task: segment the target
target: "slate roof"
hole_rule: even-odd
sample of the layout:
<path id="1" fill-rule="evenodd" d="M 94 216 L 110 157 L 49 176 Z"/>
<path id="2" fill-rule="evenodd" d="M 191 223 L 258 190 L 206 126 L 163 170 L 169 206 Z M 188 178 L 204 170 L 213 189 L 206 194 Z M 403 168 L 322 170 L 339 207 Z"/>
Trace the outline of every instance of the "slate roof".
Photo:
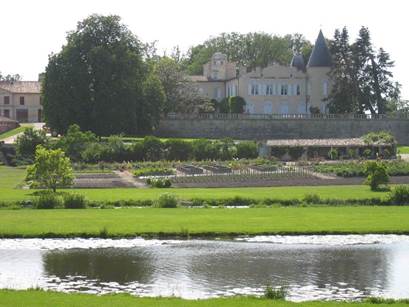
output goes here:
<path id="1" fill-rule="evenodd" d="M 40 94 L 41 92 L 41 82 L 35 81 L 16 81 L 12 82 L 6 81 L 0 81 L 0 89 L 13 93 L 28 94 Z"/>
<path id="2" fill-rule="evenodd" d="M 319 147 L 337 147 L 356 146 L 363 147 L 361 146 L 376 145 L 388 145 L 390 144 L 377 143 L 372 144 L 368 144 L 361 138 L 342 138 L 338 139 L 333 138 L 329 139 L 286 139 L 268 140 L 266 143 L 267 146 L 274 147 L 312 147 L 310 146 Z"/>
<path id="3" fill-rule="evenodd" d="M 307 66 L 310 67 L 331 67 L 332 65 L 332 61 L 330 53 L 323 34 L 321 29 L 317 38 L 313 49 L 308 62 Z"/>
<path id="4" fill-rule="evenodd" d="M 301 71 L 305 71 L 306 68 L 305 65 L 304 59 L 302 55 L 298 54 L 296 55 L 294 55 L 291 61 L 290 66 L 295 67 L 299 70 Z"/>

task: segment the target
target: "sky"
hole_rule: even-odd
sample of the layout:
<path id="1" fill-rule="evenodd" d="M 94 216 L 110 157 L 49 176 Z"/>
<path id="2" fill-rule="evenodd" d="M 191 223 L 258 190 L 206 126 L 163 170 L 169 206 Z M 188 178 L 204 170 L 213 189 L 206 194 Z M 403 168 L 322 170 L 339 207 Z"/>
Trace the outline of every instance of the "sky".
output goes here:
<path id="1" fill-rule="evenodd" d="M 365 26 L 370 29 L 374 46 L 384 48 L 395 62 L 394 79 L 402 84 L 402 97 L 409 100 L 409 61 L 408 50 L 409 44 L 405 34 L 409 29 L 409 2 L 402 0 L 340 0 L 336 1 L 324 0 L 296 0 L 286 1 L 264 0 L 139 0 L 72 0 L 68 1 L 44 0 L 29 0 L 9 1 L 2 0 L 0 26 L 1 32 L 0 70 L 3 74 L 14 73 L 22 74 L 23 80 L 36 80 L 39 74 L 45 70 L 49 54 L 59 52 L 66 39 L 67 32 L 76 29 L 77 22 L 92 14 L 113 14 L 121 16 L 123 22 L 144 42 L 156 41 L 160 51 L 169 50 L 178 45 L 182 51 L 186 51 L 190 46 L 198 44 L 210 37 L 225 32 L 239 32 L 243 33 L 259 31 L 281 35 L 295 33 L 301 33 L 308 39 L 314 42 L 319 30 L 322 29 L 326 37 L 332 37 L 335 29 L 347 26 L 353 40 L 356 36 L 360 27 Z"/>

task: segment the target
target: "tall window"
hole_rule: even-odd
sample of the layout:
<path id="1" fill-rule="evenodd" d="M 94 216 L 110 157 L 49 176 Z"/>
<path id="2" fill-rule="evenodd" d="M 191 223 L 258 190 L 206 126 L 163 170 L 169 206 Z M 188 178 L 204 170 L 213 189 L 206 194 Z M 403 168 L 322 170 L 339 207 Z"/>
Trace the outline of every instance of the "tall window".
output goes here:
<path id="1" fill-rule="evenodd" d="M 328 96 L 328 81 L 324 81 L 323 84 L 323 94 L 324 96 Z"/>
<path id="2" fill-rule="evenodd" d="M 299 96 L 301 95 L 301 88 L 300 84 L 297 84 L 296 87 L 296 95 Z"/>
<path id="3" fill-rule="evenodd" d="M 4 117 L 10 118 L 10 110 L 5 109 L 3 112 Z"/>
<path id="4" fill-rule="evenodd" d="M 10 96 L 4 96 L 3 100 L 4 102 L 4 104 L 10 104 Z"/>
<path id="5" fill-rule="evenodd" d="M 20 96 L 20 105 L 24 105 L 25 103 L 25 97 L 24 96 Z"/>
<path id="6" fill-rule="evenodd" d="M 282 84 L 281 87 L 281 95 L 283 96 L 287 96 L 288 94 L 288 85 L 286 84 Z"/>
<path id="7" fill-rule="evenodd" d="M 254 83 L 252 84 L 251 85 L 251 95 L 255 96 L 258 95 L 259 95 L 259 89 L 258 84 Z"/>
<path id="8" fill-rule="evenodd" d="M 266 96 L 272 96 L 273 94 L 273 86 L 272 84 L 268 84 L 267 86 L 266 84 Z"/>

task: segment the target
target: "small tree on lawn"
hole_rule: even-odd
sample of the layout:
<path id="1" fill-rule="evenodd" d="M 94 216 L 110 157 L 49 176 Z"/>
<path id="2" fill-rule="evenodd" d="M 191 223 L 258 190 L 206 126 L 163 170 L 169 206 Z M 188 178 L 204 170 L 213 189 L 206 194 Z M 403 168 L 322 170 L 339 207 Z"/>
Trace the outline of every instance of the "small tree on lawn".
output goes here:
<path id="1" fill-rule="evenodd" d="M 389 181 L 389 175 L 387 174 L 387 170 L 386 166 L 383 162 L 379 161 L 367 161 L 365 164 L 365 173 L 367 176 L 366 182 L 370 187 L 372 191 L 374 191 L 378 190 L 380 185 L 386 185 Z"/>
<path id="2" fill-rule="evenodd" d="M 74 177 L 70 159 L 66 157 L 63 151 L 59 149 L 55 150 L 48 150 L 41 146 L 38 146 L 36 151 L 34 164 L 28 168 L 27 173 L 26 181 L 31 182 L 33 187 L 40 187 L 50 189 L 55 193 L 57 188 L 72 186 Z"/>

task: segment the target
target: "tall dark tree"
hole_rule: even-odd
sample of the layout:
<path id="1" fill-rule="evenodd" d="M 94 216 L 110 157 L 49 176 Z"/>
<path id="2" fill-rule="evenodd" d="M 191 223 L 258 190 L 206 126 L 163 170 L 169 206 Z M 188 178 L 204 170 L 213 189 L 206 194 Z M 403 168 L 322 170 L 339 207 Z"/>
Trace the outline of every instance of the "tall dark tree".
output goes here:
<path id="1" fill-rule="evenodd" d="M 21 76 L 18 74 L 13 74 L 3 75 L 0 71 L 0 81 L 12 82 L 21 80 Z"/>
<path id="2" fill-rule="evenodd" d="M 93 15 L 78 23 L 77 30 L 68 33 L 67 42 L 63 47 L 61 52 L 50 56 L 43 83 L 43 100 L 44 114 L 47 124 L 58 132 L 63 132 L 72 124 L 77 124 L 84 130 L 89 130 L 101 135 L 138 132 L 139 122 L 146 119 L 142 111 L 145 104 L 150 103 L 145 99 L 143 86 L 148 73 L 147 65 L 143 61 L 142 55 L 145 47 L 139 41 L 120 21 L 120 16 L 107 16 Z"/>

